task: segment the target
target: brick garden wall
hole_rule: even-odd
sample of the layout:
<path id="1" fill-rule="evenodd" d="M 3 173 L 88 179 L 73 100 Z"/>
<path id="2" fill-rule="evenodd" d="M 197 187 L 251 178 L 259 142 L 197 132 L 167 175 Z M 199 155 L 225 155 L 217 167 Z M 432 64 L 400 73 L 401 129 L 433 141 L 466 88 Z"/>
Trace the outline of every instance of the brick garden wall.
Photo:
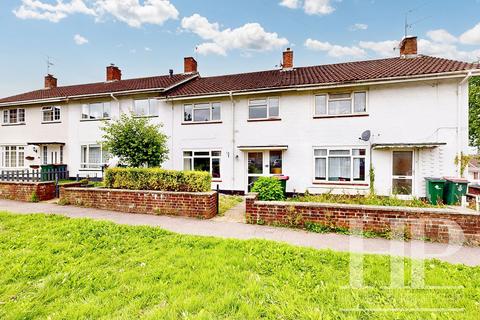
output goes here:
<path id="1" fill-rule="evenodd" d="M 124 212 L 161 215 L 171 215 L 193 217 L 208 219 L 214 217 L 217 213 L 217 196 L 216 192 L 193 193 L 187 192 L 138 191 L 96 188 L 60 187 L 60 198 L 63 203 L 70 204 L 101 209 L 105 209 Z"/>
<path id="2" fill-rule="evenodd" d="M 412 238 L 420 239 L 425 238 L 435 241 L 444 242 L 463 242 L 476 245 L 480 245 L 480 215 L 471 212 L 465 213 L 449 209 L 390 207 L 354 205 L 341 204 L 277 202 L 256 201 L 256 194 L 248 194 L 246 201 L 246 218 L 248 223 L 255 224 L 281 225 L 302 227 L 308 222 L 338 228 L 348 228 L 354 223 L 363 223 L 363 230 L 379 233 L 388 233 L 401 228 L 402 233 Z"/>
<path id="3" fill-rule="evenodd" d="M 54 199 L 56 195 L 55 193 L 56 189 L 54 182 L 24 182 L 0 181 L 0 198 L 21 201 L 31 201 L 33 194 L 36 194 L 38 201 L 44 201 Z"/>

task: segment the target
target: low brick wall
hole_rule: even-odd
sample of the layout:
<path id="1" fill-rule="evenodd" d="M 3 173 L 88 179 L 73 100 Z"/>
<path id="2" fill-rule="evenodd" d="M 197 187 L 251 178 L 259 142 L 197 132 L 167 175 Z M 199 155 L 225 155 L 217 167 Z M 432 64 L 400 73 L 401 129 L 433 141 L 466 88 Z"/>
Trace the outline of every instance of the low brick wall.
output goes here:
<path id="1" fill-rule="evenodd" d="M 54 199 L 56 195 L 56 188 L 54 182 L 24 182 L 4 181 L 0 181 L 0 198 L 21 201 L 32 201 L 33 195 L 36 195 L 37 201 L 44 201 Z"/>
<path id="2" fill-rule="evenodd" d="M 217 213 L 217 196 L 216 192 L 193 193 L 185 192 L 140 191 L 97 188 L 88 188 L 68 187 L 60 187 L 60 198 L 63 203 L 68 204 L 123 212 L 160 215 L 171 215 L 193 217 L 208 219 L 214 217 Z"/>
<path id="3" fill-rule="evenodd" d="M 246 218 L 248 223 L 302 227 L 308 222 L 338 228 L 349 228 L 354 224 L 361 224 L 364 230 L 383 234 L 391 232 L 395 234 L 400 233 L 414 239 L 429 239 L 433 241 L 444 242 L 466 243 L 474 245 L 480 245 L 480 215 L 470 210 L 463 212 L 458 212 L 452 209 L 392 207 L 319 203 L 285 202 L 278 202 L 258 201 L 255 194 L 248 194 L 246 201 Z"/>

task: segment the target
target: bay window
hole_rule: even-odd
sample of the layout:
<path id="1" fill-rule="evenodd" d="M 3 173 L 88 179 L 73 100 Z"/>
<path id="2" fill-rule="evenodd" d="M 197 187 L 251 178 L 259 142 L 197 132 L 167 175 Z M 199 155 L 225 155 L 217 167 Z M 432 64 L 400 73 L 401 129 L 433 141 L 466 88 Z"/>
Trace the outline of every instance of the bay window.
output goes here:
<path id="1" fill-rule="evenodd" d="M 158 116 L 158 111 L 157 104 L 155 99 L 142 99 L 138 100 L 134 100 L 133 110 L 133 114 L 140 117 L 145 116 Z"/>
<path id="2" fill-rule="evenodd" d="M 272 98 L 260 99 L 253 99 L 249 100 L 249 119 L 270 119 L 279 117 L 279 97 L 270 97 Z"/>
<path id="3" fill-rule="evenodd" d="M 3 110 L 3 124 L 24 124 L 25 122 L 25 109 L 23 108 L 17 108 L 13 109 L 7 109 Z"/>
<path id="4" fill-rule="evenodd" d="M 366 113 L 367 93 L 363 91 L 361 92 L 346 93 L 324 94 L 320 94 L 315 96 L 315 102 L 314 115 L 317 116 L 342 115 L 350 115 L 357 114 Z"/>
<path id="5" fill-rule="evenodd" d="M 221 177 L 220 170 L 221 155 L 221 151 L 183 151 L 184 169 L 186 171 L 205 171 L 210 173 L 214 179 L 218 179 Z"/>
<path id="6" fill-rule="evenodd" d="M 103 151 L 100 145 L 96 144 L 91 144 L 87 145 L 81 145 L 81 169 L 100 169 L 107 163 L 109 156 L 107 152 Z"/>
<path id="7" fill-rule="evenodd" d="M 97 120 L 106 119 L 110 118 L 111 114 L 111 109 L 110 102 L 99 102 L 97 103 L 83 104 L 82 107 L 82 119 L 85 120 Z"/>
<path id="8" fill-rule="evenodd" d="M 315 181 L 336 182 L 365 182 L 366 176 L 366 149 L 358 148 L 348 149 L 350 148 L 314 148 L 314 174 Z"/>
<path id="9" fill-rule="evenodd" d="M 42 121 L 45 122 L 51 122 L 60 121 L 60 117 L 61 113 L 60 107 L 56 106 L 51 106 L 49 107 L 43 107 L 42 110 Z"/>
<path id="10" fill-rule="evenodd" d="M 3 168 L 23 168 L 25 165 L 25 146 L 1 146 L 0 149 L 1 152 L 0 157 L 0 166 Z"/>
<path id="11" fill-rule="evenodd" d="M 209 103 L 188 104 L 184 105 L 184 122 L 200 122 L 217 121 L 221 120 L 221 103 L 217 102 Z"/>

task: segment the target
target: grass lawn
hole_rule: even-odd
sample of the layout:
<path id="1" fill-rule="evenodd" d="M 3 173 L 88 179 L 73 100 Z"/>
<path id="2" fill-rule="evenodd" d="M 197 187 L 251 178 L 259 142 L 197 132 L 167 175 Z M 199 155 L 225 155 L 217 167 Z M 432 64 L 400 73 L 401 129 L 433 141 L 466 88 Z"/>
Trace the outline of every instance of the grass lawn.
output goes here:
<path id="1" fill-rule="evenodd" d="M 314 202 L 329 203 L 352 204 L 365 205 L 388 206 L 402 206 L 409 207 L 432 208 L 438 208 L 445 207 L 442 205 L 433 205 L 421 199 L 404 200 L 394 197 L 386 197 L 374 195 L 367 195 L 365 196 L 361 195 L 357 196 L 339 195 L 328 193 L 323 194 L 313 195 L 309 194 L 288 199 L 288 201 L 297 202 Z"/>
<path id="2" fill-rule="evenodd" d="M 41 215 L 12 215 L 0 212 L 0 319 L 260 319 L 477 319 L 480 312 L 480 268 L 450 265 L 436 261 L 427 261 L 425 273 L 427 286 L 461 286 L 465 288 L 425 289 L 397 289 L 385 288 L 389 283 L 389 257 L 367 255 L 364 267 L 365 284 L 370 287 L 362 289 L 349 289 L 349 254 L 294 247 L 289 245 L 260 240 L 244 241 L 178 235 L 155 228 L 124 226 L 106 222 Z M 348 312 L 341 309 L 355 309 L 408 308 L 464 308 L 462 312 L 416 312 L 411 310 L 394 312 Z M 406 271 L 412 261 L 406 260 Z"/>
<path id="3" fill-rule="evenodd" d="M 227 211 L 242 202 L 242 197 L 238 196 L 233 196 L 220 194 L 219 205 L 219 215 L 222 215 Z"/>

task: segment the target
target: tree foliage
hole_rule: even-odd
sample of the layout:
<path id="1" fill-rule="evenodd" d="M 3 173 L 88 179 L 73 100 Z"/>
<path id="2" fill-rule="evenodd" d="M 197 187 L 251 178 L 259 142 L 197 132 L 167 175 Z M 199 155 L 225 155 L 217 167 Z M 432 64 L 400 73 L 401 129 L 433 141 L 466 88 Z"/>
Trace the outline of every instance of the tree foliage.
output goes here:
<path id="1" fill-rule="evenodd" d="M 145 166 L 152 167 L 159 167 L 168 157 L 167 136 L 160 131 L 162 125 L 158 125 L 150 124 L 148 119 L 122 115 L 120 119 L 116 121 L 106 123 L 101 129 L 104 133 L 102 147 L 112 155 L 118 157 L 122 163 L 130 167 L 141 167 Z"/>
<path id="2" fill-rule="evenodd" d="M 480 147 L 480 77 L 474 77 L 470 80 L 469 101 L 469 132 L 470 144 L 473 146 Z"/>

